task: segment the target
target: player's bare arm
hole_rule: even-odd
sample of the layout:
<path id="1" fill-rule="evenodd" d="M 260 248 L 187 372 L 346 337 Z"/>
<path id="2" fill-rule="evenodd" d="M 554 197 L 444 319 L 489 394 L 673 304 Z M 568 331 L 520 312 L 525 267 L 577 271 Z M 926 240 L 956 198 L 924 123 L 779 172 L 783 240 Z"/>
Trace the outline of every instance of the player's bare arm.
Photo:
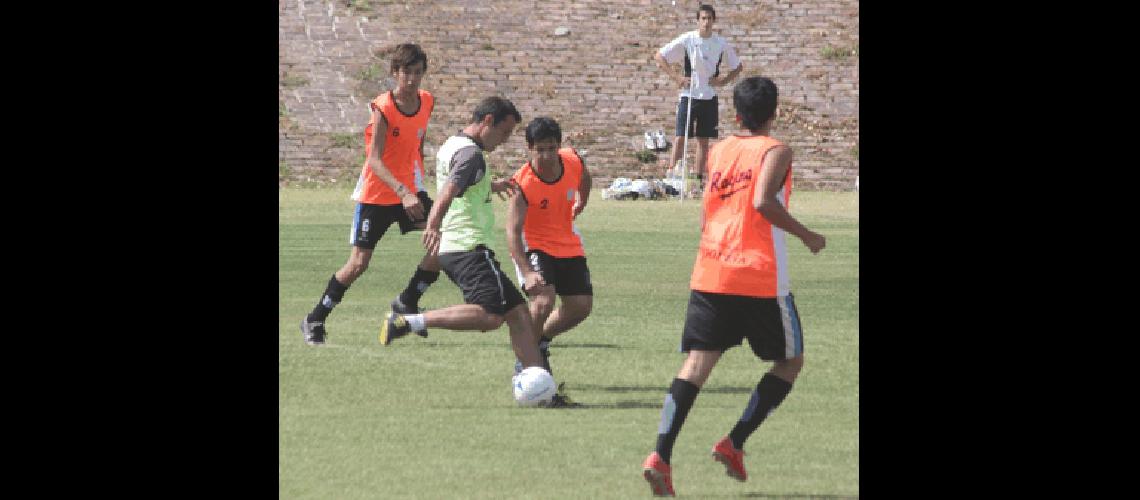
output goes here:
<path id="1" fill-rule="evenodd" d="M 459 185 L 453 182 L 448 182 L 440 192 L 427 218 L 427 222 L 421 239 L 424 247 L 428 254 L 433 255 L 437 255 L 441 238 L 440 229 L 443 218 L 455 197 L 461 191 Z"/>
<path id="2" fill-rule="evenodd" d="M 513 179 L 508 178 L 504 179 L 493 180 L 491 183 L 491 191 L 499 196 L 500 199 L 505 201 L 509 198 L 514 196 L 517 193 L 518 187 Z"/>
<path id="3" fill-rule="evenodd" d="M 753 202 L 754 208 L 764 216 L 769 222 L 783 230 L 796 236 L 807 246 L 812 253 L 817 253 L 824 248 L 826 242 L 823 236 L 808 229 L 795 219 L 776 198 L 784 186 L 785 178 L 788 174 L 793 157 L 792 150 L 785 146 L 776 146 L 765 157 L 760 176 L 759 183 L 756 187 Z"/>
<path id="4" fill-rule="evenodd" d="M 527 203 L 524 196 L 516 194 L 512 196 L 508 205 L 506 227 L 508 249 L 512 259 L 524 275 L 524 290 L 533 293 L 537 288 L 546 284 L 540 273 L 534 270 L 526 256 L 522 239 L 522 235 L 527 209 Z"/>
<path id="5" fill-rule="evenodd" d="M 716 77 L 710 78 L 710 85 L 719 87 L 725 85 L 729 83 L 739 75 L 742 71 L 743 67 L 743 63 L 741 63 L 736 69 L 732 70 L 726 75 L 722 77 Z"/>
<path id="6" fill-rule="evenodd" d="M 655 52 L 654 59 L 658 67 L 672 80 L 682 89 L 690 87 L 689 77 L 685 77 L 679 72 L 674 70 L 672 66 L 669 64 L 659 52 Z"/>
<path id="7" fill-rule="evenodd" d="M 579 196 L 573 208 L 573 217 L 577 217 L 584 209 L 587 205 L 592 185 L 592 179 L 588 170 L 585 166 L 585 163 L 583 159 L 582 175 L 578 188 Z"/>

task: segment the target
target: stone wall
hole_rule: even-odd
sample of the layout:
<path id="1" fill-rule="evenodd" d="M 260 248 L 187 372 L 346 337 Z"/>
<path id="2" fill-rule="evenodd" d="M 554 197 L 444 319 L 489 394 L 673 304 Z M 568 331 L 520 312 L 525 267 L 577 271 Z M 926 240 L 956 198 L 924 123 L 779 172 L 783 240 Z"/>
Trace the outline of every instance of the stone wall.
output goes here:
<path id="1" fill-rule="evenodd" d="M 516 1 L 426 1 L 420 2 L 279 0 L 279 173 L 282 181 L 354 182 L 363 161 L 362 131 L 369 118 L 368 102 L 391 85 L 386 52 L 399 43 L 416 42 L 428 53 L 429 67 L 421 87 L 435 94 L 437 102 L 426 139 L 425 156 L 431 157 L 444 139 L 465 125 L 475 104 L 486 95 L 500 94 L 513 100 L 526 121 L 543 114 L 559 121 L 567 141 L 583 152 L 599 186 L 618 176 L 662 176 L 669 153 L 659 153 L 657 162 L 641 163 L 634 154 L 643 147 L 643 131 L 661 129 L 672 140 L 678 89 L 652 62 L 655 50 L 679 34 L 696 28 L 697 1 L 652 0 Z M 719 16 L 713 30 L 733 43 L 744 65 L 743 77 L 757 75 L 773 78 L 780 90 L 781 117 L 772 133 L 795 149 L 796 186 L 801 189 L 852 190 L 858 170 L 858 1 L 849 0 L 737 0 L 712 2 Z M 495 171 L 510 171 L 525 162 L 525 141 L 520 126 L 514 138 L 490 156 Z M 720 135 L 736 130 L 729 86 L 720 90 Z M 695 147 L 689 146 L 691 168 Z"/>

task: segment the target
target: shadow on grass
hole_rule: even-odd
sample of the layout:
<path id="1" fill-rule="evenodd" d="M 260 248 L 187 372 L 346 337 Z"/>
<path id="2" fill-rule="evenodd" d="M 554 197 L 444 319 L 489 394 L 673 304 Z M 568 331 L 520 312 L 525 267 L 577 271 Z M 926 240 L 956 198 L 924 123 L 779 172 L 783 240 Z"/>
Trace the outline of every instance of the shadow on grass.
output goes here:
<path id="1" fill-rule="evenodd" d="M 565 348 L 593 348 L 616 349 L 630 349 L 629 347 L 613 344 L 587 343 L 557 342 L 551 344 L 551 350 L 554 351 Z"/>
<path id="2" fill-rule="evenodd" d="M 421 338 L 410 339 L 410 344 L 418 345 L 433 348 L 459 348 L 463 349 L 478 348 L 510 349 L 509 340 L 498 336 L 475 340 L 466 340 L 462 342 L 443 342 L 432 339 L 437 334 L 431 333 L 427 339 Z M 613 344 L 603 344 L 587 343 L 571 344 L 557 344 L 551 347 L 551 351 L 555 354 L 562 349 L 630 349 L 630 348 Z M 474 336 L 479 335 L 495 335 L 487 332 L 446 332 L 442 335 L 458 335 L 469 334 Z M 405 341 L 401 338 L 400 343 Z"/>
<path id="3" fill-rule="evenodd" d="M 501 335 L 496 331 L 483 332 L 473 331 L 451 331 L 444 329 L 440 329 L 440 333 L 429 333 L 429 337 L 421 338 L 407 337 L 415 343 L 430 347 L 449 347 L 468 348 L 472 346 L 485 347 L 492 346 L 498 348 L 505 346 L 510 347 L 509 338 L 505 335 Z M 555 352 L 562 349 L 632 349 L 629 347 L 615 344 L 597 343 L 589 343 L 559 342 L 551 345 L 551 350 Z M 435 335 L 460 337 L 469 336 L 476 340 L 466 339 L 462 342 L 440 342 Z"/>
<path id="4" fill-rule="evenodd" d="M 595 390 L 598 391 L 623 393 L 632 392 L 643 392 L 664 393 L 668 392 L 669 387 L 664 385 L 660 386 L 609 386 L 586 384 L 574 384 L 571 388 L 578 390 L 589 391 Z M 741 387 L 714 386 L 701 388 L 701 393 L 732 394 L 748 394 L 752 392 L 753 387 Z"/>
<path id="5" fill-rule="evenodd" d="M 796 493 L 784 494 L 771 494 L 759 492 L 753 492 L 742 495 L 743 497 L 754 498 L 760 498 L 783 499 L 792 498 L 815 499 L 858 499 L 858 496 L 830 495 Z"/>
<path id="6" fill-rule="evenodd" d="M 481 341 L 450 342 L 446 343 L 432 340 L 430 339 L 412 339 L 411 342 L 418 346 L 429 347 L 433 349 L 459 348 L 461 349 L 484 348 L 494 349 L 498 350 L 505 347 L 510 350 L 510 344 L 497 338 L 491 340 Z M 478 331 L 474 334 L 480 334 Z"/>
<path id="7" fill-rule="evenodd" d="M 748 498 L 785 499 L 816 499 L 839 500 L 858 499 L 858 496 L 846 495 L 817 494 L 803 493 L 775 493 L 752 492 L 741 494 L 714 494 L 702 495 L 707 497 L 716 498 L 720 497 L 737 498 L 743 497 Z"/>
<path id="8" fill-rule="evenodd" d="M 660 409 L 662 403 L 658 402 L 626 401 L 621 401 L 613 403 L 582 403 L 577 407 L 566 409 Z"/>

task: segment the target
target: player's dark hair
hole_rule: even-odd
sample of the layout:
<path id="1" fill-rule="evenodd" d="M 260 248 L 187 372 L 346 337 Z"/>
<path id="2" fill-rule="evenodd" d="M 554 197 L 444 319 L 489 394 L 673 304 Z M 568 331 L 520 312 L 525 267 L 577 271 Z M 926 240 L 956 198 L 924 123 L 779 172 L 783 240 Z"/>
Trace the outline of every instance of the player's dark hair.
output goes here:
<path id="1" fill-rule="evenodd" d="M 536 142 L 553 138 L 557 143 L 561 144 L 562 138 L 561 130 L 559 125 L 554 119 L 547 117 L 537 117 L 528 124 L 525 130 L 525 137 L 528 148 L 532 147 Z"/>
<path id="2" fill-rule="evenodd" d="M 716 13 L 714 9 L 711 5 L 707 4 L 701 4 L 698 9 L 697 16 L 698 20 L 701 11 L 708 11 L 712 19 L 716 20 Z"/>
<path id="3" fill-rule="evenodd" d="M 740 117 L 743 126 L 752 131 L 758 131 L 774 114 L 777 106 L 778 90 L 773 81 L 764 77 L 754 76 L 742 80 L 735 86 L 733 94 L 733 101 L 736 112 Z"/>
<path id="4" fill-rule="evenodd" d="M 427 68 L 427 55 L 417 44 L 407 43 L 399 45 L 394 49 L 390 63 L 390 69 L 392 73 L 396 73 L 399 69 L 408 67 L 418 62 L 423 62 L 425 72 Z"/>
<path id="5" fill-rule="evenodd" d="M 508 116 L 513 116 L 518 123 L 522 121 L 520 114 L 510 100 L 496 96 L 492 96 L 484 99 L 478 104 L 473 113 L 471 123 L 477 123 L 482 121 L 484 117 L 489 114 L 493 116 L 492 126 L 499 124 Z"/>

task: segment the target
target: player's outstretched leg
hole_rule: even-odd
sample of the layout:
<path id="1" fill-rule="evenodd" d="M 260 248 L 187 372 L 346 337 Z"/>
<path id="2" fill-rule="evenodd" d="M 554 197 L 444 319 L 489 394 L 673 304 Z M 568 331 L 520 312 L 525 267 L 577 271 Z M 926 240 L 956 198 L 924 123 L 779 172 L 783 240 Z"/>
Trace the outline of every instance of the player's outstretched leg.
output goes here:
<path id="1" fill-rule="evenodd" d="M 393 340 L 407 335 L 408 333 L 413 332 L 422 337 L 427 337 L 426 327 L 424 325 L 423 315 L 404 315 L 393 312 L 389 312 L 385 314 L 385 319 L 381 326 L 379 336 L 379 340 L 382 345 L 389 345 Z"/>

